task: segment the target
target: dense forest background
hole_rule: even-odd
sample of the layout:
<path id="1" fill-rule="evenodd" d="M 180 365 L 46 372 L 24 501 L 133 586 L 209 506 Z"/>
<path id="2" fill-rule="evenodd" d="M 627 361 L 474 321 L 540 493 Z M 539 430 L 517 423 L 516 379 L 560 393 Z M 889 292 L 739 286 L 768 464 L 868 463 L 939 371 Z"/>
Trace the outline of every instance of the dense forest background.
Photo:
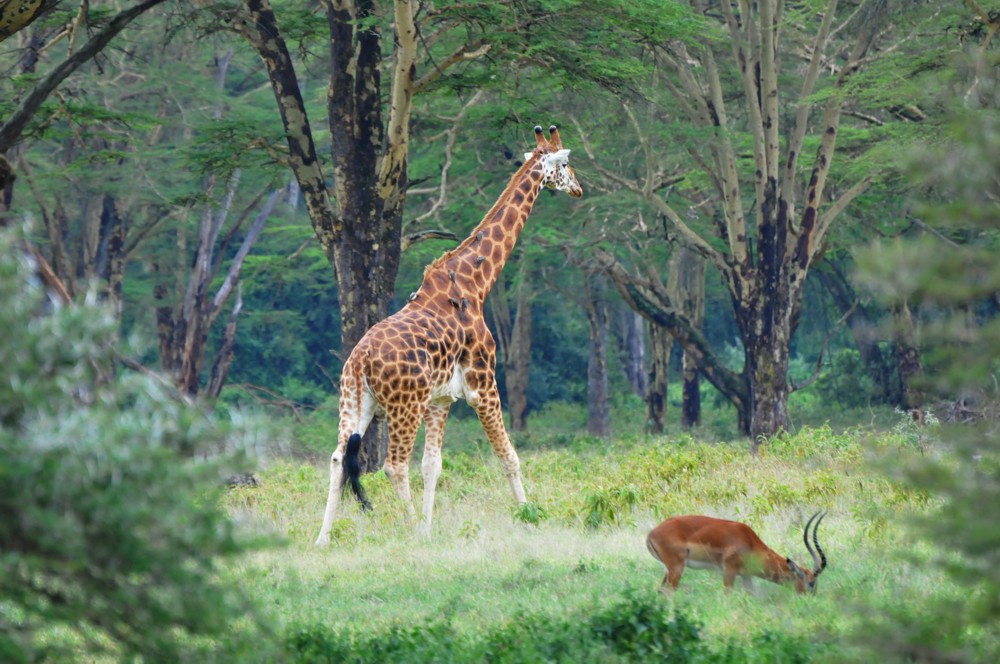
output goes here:
<path id="1" fill-rule="evenodd" d="M 171 658 L 227 631 L 247 599 L 223 590 L 215 560 L 254 548 L 206 496 L 259 462 L 217 456 L 218 451 L 330 453 L 334 444 L 338 380 L 343 361 L 368 327 L 403 306 L 431 261 L 460 242 L 484 216 L 534 143 L 533 126 L 557 124 L 585 196 L 577 201 L 544 192 L 487 303 L 487 322 L 499 345 L 497 378 L 516 446 L 567 455 L 556 466 L 580 469 L 598 450 L 639 445 L 624 466 L 712 478 L 695 507 L 750 501 L 757 520 L 808 501 L 842 501 L 826 526 L 855 534 L 856 575 L 869 580 L 887 542 L 911 544 L 898 520 L 948 550 L 925 554 L 948 578 L 914 576 L 952 613 L 887 616 L 909 661 L 961 661 L 996 651 L 997 532 L 981 527 L 997 504 L 998 179 L 997 54 L 1000 8 L 979 0 L 680 0 L 421 2 L 258 0 L 0 0 L 0 335 L 0 510 L 0 660 L 29 661 L 54 642 L 51 624 L 76 625 L 67 650 Z M 628 476 L 617 485 L 586 486 L 584 508 L 549 499 L 554 522 L 621 527 L 636 510 L 693 509 L 664 497 L 663 485 Z M 897 462 L 878 467 L 907 489 L 846 478 L 864 465 L 854 431 L 864 424 L 889 432 Z M 761 451 L 797 465 L 733 485 Z M 297 470 L 279 469 L 271 481 L 295 495 L 320 495 Z M 385 537 L 340 522 L 336 536 L 378 550 Z M 750 457 L 736 461 L 711 446 L 684 448 L 696 441 L 749 443 Z M 451 425 L 468 448 L 473 412 L 458 403 Z M 666 629 L 661 607 L 638 600 L 623 605 Z M 376 432 L 361 455 L 367 471 L 382 466 Z M 487 529 L 471 518 L 454 526 L 470 541 Z M 802 492 L 784 486 L 780 473 L 804 473 Z M 326 632 L 297 634 L 300 655 Z M 952 638 L 935 644 L 926 627 L 940 624 Z M 242 627 L 225 646 L 246 654 Z M 446 472 L 474 475 L 461 455 Z M 271 509 L 272 492 L 246 509 Z M 281 524 L 293 539 L 307 526 Z M 534 526 L 548 517 L 532 503 Z"/>
<path id="2" fill-rule="evenodd" d="M 929 398 L 918 385 L 933 349 L 919 346 L 919 326 L 935 313 L 903 302 L 879 303 L 855 277 L 855 252 L 868 244 L 921 236 L 949 247 L 979 238 L 929 224 L 914 201 L 948 195 L 913 176 L 913 150 L 940 145 L 955 109 L 988 96 L 973 60 L 993 36 L 974 3 L 843 3 L 827 12 L 823 2 L 786 3 L 766 45 L 749 21 L 775 21 L 763 11 L 740 18 L 724 3 L 627 3 L 600 10 L 573 3 L 414 4 L 412 43 L 391 36 L 399 17 L 377 5 L 358 4 L 346 45 L 375 63 L 339 71 L 343 41 L 319 7 L 276 1 L 271 17 L 288 61 L 255 48 L 240 3 L 150 4 L 113 40 L 56 87 L 46 86 L 52 72 L 113 25 L 129 3 L 63 3 L 5 41 L 4 118 L 4 150 L 17 178 L 5 187 L 5 224 L 27 224 L 31 241 L 73 300 L 95 291 L 116 304 L 123 336 L 145 339 L 147 351 L 129 360 L 167 371 L 186 394 L 314 408 L 335 394 L 341 361 L 360 334 L 343 326 L 344 314 L 368 306 L 343 297 L 345 286 L 383 279 L 371 296 L 380 317 L 396 309 L 419 284 L 424 265 L 460 240 L 488 209 L 530 144 L 533 125 L 559 123 L 587 196 L 577 204 L 555 198 L 540 201 L 492 299 L 488 319 L 501 348 L 499 376 L 518 431 L 548 402 L 590 403 L 592 432 L 608 434 L 608 402 L 633 396 L 648 402 L 648 426 L 660 431 L 668 421 L 700 422 L 698 395 L 734 404 L 734 429 L 760 436 L 789 428 L 788 396 L 801 386 L 805 402 L 921 409 Z M 305 115 L 333 229 L 326 237 L 295 163 L 298 147 L 274 102 L 279 76 L 290 76 Z M 379 193 L 382 164 L 396 149 L 388 134 L 404 136 L 403 175 L 392 182 L 391 205 L 361 213 L 340 180 Z M 375 231 L 390 239 L 351 246 L 342 252 L 369 255 L 353 266 L 329 246 Z M 992 317 L 997 303 L 988 299 L 968 312 L 971 326 Z M 381 97 L 376 105 L 357 96 L 363 79 Z M 341 135 L 347 105 L 359 136 Z M 414 69 L 403 77 L 393 69 L 407 57 Z M 391 99 L 402 90 L 410 105 L 403 111 Z M 352 141 L 375 146 L 361 157 Z M 395 271 L 381 262 L 395 251 Z M 767 105 L 752 99 L 768 88 Z"/>

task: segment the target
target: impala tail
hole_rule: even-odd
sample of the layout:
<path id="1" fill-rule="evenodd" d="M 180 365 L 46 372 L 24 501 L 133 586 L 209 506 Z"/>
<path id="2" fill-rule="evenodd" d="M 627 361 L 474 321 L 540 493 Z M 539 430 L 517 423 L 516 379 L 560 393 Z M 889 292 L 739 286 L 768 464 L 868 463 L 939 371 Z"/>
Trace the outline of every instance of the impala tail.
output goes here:
<path id="1" fill-rule="evenodd" d="M 367 498 L 365 491 L 360 481 L 361 468 L 359 460 L 359 453 L 362 440 L 362 435 L 358 433 L 354 433 L 349 437 L 344 458 L 344 471 L 343 479 L 344 485 L 349 484 L 354 494 L 360 503 L 363 510 L 371 510 L 372 506 Z"/>

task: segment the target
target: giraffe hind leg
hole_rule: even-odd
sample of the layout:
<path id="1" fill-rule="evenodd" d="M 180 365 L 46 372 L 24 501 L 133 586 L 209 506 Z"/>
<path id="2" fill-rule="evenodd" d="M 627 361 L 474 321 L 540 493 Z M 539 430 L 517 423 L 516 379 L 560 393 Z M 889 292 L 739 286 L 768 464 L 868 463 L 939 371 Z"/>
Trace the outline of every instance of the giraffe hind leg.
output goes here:
<path id="1" fill-rule="evenodd" d="M 389 433 L 389 440 L 387 454 L 383 468 L 404 507 L 407 520 L 410 524 L 415 521 L 416 515 L 411 496 L 409 482 L 409 464 L 418 428 L 424 413 L 415 408 L 404 406 L 388 409 L 386 414 Z"/>
<path id="2" fill-rule="evenodd" d="M 357 455 L 362 436 L 370 424 L 375 412 L 376 404 L 374 398 L 366 389 L 352 389 L 357 381 L 346 371 L 341 391 L 342 395 L 337 449 L 332 453 L 330 461 L 330 481 L 321 530 L 315 542 L 317 546 L 329 545 L 331 530 L 345 482 L 350 481 L 352 488 L 364 507 L 370 507 L 359 481 L 360 468 L 357 462 Z M 352 450 L 351 440 L 356 440 L 356 448 Z M 349 466 L 345 476 L 345 466 Z"/>
<path id="3" fill-rule="evenodd" d="M 425 536 L 429 536 L 431 527 L 437 480 L 440 475 L 442 466 L 442 458 L 441 454 L 444 431 L 450 404 L 431 404 L 424 415 L 425 431 L 425 441 L 424 452 L 421 467 L 424 482 L 423 505 L 423 520 L 421 528 Z"/>

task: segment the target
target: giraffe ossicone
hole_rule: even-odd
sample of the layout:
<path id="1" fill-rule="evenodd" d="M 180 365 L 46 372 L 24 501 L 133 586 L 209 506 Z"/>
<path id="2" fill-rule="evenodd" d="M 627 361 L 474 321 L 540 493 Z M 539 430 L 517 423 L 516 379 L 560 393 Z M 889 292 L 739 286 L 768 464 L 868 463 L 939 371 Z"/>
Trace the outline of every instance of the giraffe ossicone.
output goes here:
<path id="1" fill-rule="evenodd" d="M 327 544 L 343 489 L 347 485 L 363 500 L 357 461 L 357 437 L 363 435 L 375 416 L 385 417 L 390 435 L 384 470 L 411 520 L 416 516 L 409 489 L 409 463 L 421 421 L 425 426 L 425 445 L 421 468 L 424 481 L 422 529 L 430 531 L 437 480 L 441 471 L 441 448 L 449 408 L 456 399 L 464 399 L 475 410 L 493 450 L 502 465 L 516 502 L 527 502 L 521 480 L 519 460 L 505 429 L 495 376 L 496 344 L 486 325 L 483 313 L 484 302 L 508 259 L 542 187 L 563 191 L 575 199 L 584 194 L 568 162 L 569 150 L 564 148 L 556 126 L 552 125 L 547 140 L 540 125 L 534 128 L 536 144 L 485 217 L 465 240 L 427 266 L 420 288 L 411 294 L 401 310 L 370 328 L 351 352 L 341 374 L 338 444 L 330 459 L 330 483 L 318 545 Z"/>

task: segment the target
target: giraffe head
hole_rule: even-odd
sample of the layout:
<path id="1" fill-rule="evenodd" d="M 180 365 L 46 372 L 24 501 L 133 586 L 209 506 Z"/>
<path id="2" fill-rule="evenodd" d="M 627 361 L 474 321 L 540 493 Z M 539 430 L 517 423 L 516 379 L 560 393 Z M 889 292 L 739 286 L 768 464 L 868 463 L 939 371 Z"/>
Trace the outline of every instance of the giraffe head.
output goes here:
<path id="1" fill-rule="evenodd" d="M 543 171 L 542 186 L 566 192 L 570 197 L 577 198 L 582 196 L 583 192 L 568 161 L 570 150 L 564 149 L 556 126 L 552 125 L 549 129 L 549 140 L 543 138 L 543 128 L 537 125 L 534 129 L 537 145 L 536 149 L 530 153 L 525 153 L 525 161 L 529 160 L 536 155 Z"/>

